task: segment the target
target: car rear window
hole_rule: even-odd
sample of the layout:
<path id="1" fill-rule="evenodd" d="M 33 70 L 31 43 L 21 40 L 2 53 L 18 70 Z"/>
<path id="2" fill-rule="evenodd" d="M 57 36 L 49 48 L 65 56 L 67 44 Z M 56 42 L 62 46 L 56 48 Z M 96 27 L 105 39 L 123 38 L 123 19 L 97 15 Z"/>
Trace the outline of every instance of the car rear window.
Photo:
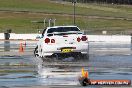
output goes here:
<path id="1" fill-rule="evenodd" d="M 49 33 L 58 32 L 62 32 L 75 31 L 81 31 L 76 27 L 60 27 L 58 28 L 51 28 L 46 32 Z"/>

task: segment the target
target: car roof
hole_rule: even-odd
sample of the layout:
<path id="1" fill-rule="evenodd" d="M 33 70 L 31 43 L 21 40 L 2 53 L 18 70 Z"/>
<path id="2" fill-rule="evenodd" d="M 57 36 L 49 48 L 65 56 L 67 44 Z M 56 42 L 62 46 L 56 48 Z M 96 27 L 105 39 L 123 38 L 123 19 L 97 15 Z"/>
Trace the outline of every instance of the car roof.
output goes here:
<path id="1" fill-rule="evenodd" d="M 65 27 L 76 27 L 78 26 L 74 26 L 70 25 L 72 26 L 59 26 L 47 27 L 48 28 L 54 28 Z"/>

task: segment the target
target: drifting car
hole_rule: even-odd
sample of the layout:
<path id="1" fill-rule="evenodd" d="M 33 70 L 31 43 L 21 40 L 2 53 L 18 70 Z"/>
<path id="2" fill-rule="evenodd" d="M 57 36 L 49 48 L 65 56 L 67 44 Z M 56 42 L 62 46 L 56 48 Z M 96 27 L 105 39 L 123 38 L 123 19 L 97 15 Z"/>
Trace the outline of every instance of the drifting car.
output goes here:
<path id="1" fill-rule="evenodd" d="M 47 28 L 43 30 L 42 35 L 40 38 L 34 51 L 34 55 L 38 57 L 45 58 L 57 58 L 57 59 L 70 57 L 79 58 L 83 58 L 87 59 L 88 57 L 88 37 L 82 32 L 80 30 L 77 26 L 54 26 L 52 27 L 47 27 Z"/>

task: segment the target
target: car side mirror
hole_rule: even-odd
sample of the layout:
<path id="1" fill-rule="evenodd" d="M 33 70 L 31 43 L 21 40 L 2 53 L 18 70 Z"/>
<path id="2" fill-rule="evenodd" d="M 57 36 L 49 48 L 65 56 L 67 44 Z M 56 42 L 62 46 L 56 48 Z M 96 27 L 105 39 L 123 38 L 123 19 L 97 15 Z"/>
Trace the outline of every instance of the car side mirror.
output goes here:
<path id="1" fill-rule="evenodd" d="M 38 35 L 37 35 L 36 39 L 40 39 L 42 37 Z"/>

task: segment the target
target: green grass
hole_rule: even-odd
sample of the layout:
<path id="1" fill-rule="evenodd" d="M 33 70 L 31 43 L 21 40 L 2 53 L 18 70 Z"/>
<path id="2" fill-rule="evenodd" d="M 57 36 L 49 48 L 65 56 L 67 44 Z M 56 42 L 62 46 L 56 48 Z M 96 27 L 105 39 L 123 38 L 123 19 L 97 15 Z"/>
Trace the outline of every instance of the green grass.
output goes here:
<path id="1" fill-rule="evenodd" d="M 4 32 L 7 29 L 12 29 L 13 32 L 18 33 L 35 33 L 38 31 L 35 29 L 39 28 L 43 28 L 43 24 L 40 24 L 32 23 L 30 22 L 36 20 L 39 21 L 43 21 L 44 18 L 48 18 L 46 19 L 52 18 L 56 19 L 56 25 L 72 25 L 73 23 L 73 7 L 72 3 L 63 2 L 60 3 L 52 2 L 48 0 L 0 0 L 0 10 L 3 10 L 1 11 L 0 12 L 0 32 Z M 120 5 L 100 4 L 83 4 L 77 3 L 76 6 L 76 25 L 80 27 L 81 29 L 90 30 L 101 30 L 99 31 L 106 30 L 122 30 L 120 31 L 128 30 L 132 30 L 132 20 L 131 22 L 132 16 L 132 6 L 126 5 Z M 14 13 L 16 12 L 21 12 L 19 13 Z M 124 20 L 127 19 L 129 20 Z"/>
<path id="2" fill-rule="evenodd" d="M 61 4 L 59 3 L 51 2 L 48 0 L 21 0 L 23 1 L 19 0 L 0 0 L 1 4 L 0 2 L 0 9 L 3 10 L 21 11 L 27 11 L 38 12 L 55 13 L 61 13 L 72 14 L 73 12 L 73 7 L 72 3 Z M 77 3 L 76 6 L 77 14 L 85 15 L 102 16 L 123 17 L 128 17 L 132 18 L 132 9 L 131 11 L 132 7 L 131 6 L 127 7 L 129 6 L 124 6 L 110 5 L 106 5 L 90 4 L 81 4 Z"/>

